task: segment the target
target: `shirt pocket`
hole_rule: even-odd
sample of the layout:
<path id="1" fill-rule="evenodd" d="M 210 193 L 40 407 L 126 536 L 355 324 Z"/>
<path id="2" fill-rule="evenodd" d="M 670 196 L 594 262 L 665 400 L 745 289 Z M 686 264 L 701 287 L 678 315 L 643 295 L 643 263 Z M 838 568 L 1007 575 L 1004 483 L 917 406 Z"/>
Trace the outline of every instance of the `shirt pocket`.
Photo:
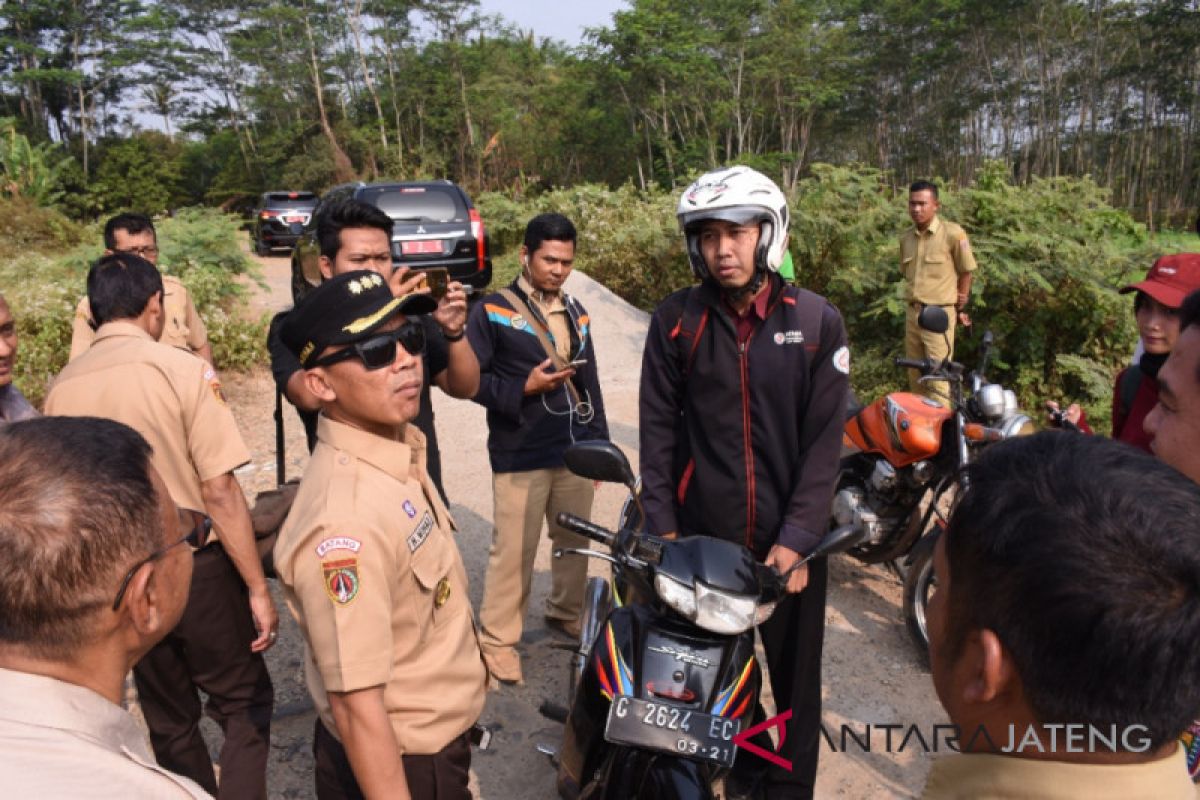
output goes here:
<path id="1" fill-rule="evenodd" d="M 443 624 L 447 616 L 446 611 L 452 604 L 448 602 L 453 593 L 466 591 L 464 586 L 455 586 L 451 575 L 454 561 L 446 535 L 437 529 L 429 538 L 411 557 L 411 570 L 414 578 L 413 605 L 414 619 L 419 631 L 419 641 L 425 641 L 432 631 Z"/>

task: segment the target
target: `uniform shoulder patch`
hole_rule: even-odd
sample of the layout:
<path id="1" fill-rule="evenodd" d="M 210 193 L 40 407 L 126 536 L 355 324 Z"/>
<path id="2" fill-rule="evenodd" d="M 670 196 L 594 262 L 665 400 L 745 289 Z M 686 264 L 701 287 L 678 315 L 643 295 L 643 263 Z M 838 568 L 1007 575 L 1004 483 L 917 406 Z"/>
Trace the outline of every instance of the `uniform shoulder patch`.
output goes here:
<path id="1" fill-rule="evenodd" d="M 357 554 L 361 549 L 361 542 L 353 538 L 344 536 L 338 536 L 325 539 L 320 542 L 316 548 L 316 553 L 319 558 L 323 558 L 329 552 L 335 550 L 346 550 Z"/>
<path id="2" fill-rule="evenodd" d="M 407 542 L 410 552 L 415 552 L 427 539 L 434 526 L 434 520 L 429 511 L 426 511 L 420 522 L 412 533 L 408 537 Z"/>
<path id="3" fill-rule="evenodd" d="M 355 599 L 359 591 L 360 583 L 357 557 L 322 562 L 325 589 L 331 600 L 338 605 L 347 605 Z"/>
<path id="4" fill-rule="evenodd" d="M 226 398 L 222 390 L 220 381 L 215 370 L 210 367 L 205 370 L 203 375 L 203 379 L 208 382 L 211 390 L 216 400 L 222 404 L 226 404 Z"/>
<path id="5" fill-rule="evenodd" d="M 847 346 L 842 346 L 833 354 L 832 363 L 836 370 L 844 374 L 849 375 L 850 371 L 850 353 Z"/>

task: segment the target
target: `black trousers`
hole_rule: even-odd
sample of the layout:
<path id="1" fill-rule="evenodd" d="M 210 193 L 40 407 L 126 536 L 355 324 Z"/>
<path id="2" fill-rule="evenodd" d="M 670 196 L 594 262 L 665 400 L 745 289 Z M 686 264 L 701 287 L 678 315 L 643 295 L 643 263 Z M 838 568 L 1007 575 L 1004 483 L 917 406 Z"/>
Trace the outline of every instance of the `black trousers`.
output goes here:
<path id="1" fill-rule="evenodd" d="M 767 797 L 771 800 L 813 797 L 819 756 L 821 713 L 821 672 L 827 584 L 827 559 L 819 558 L 809 562 L 809 584 L 799 595 L 789 595 L 780 602 L 771 618 L 759 628 L 765 651 L 772 690 L 778 714 L 790 709 L 793 715 L 786 727 L 786 736 L 778 754 L 793 765 L 790 772 L 743 750 L 739 751 L 734 769 L 744 779 L 754 776 L 765 784 Z M 751 741 L 766 750 L 775 751 L 765 731 Z M 760 705 L 752 722 L 756 725 L 767 718 Z"/>
<path id="2" fill-rule="evenodd" d="M 192 779 L 221 800 L 266 798 L 266 772 L 274 691 L 263 656 L 250 652 L 250 643 L 258 636 L 249 608 L 246 587 L 221 545 L 215 544 L 195 552 L 193 578 L 186 608 L 179 624 L 133 668 L 140 703 L 150 731 L 153 750 L 160 766 Z M 221 727 L 225 738 L 220 754 L 221 776 L 219 791 L 208 749 L 198 729 L 202 710 Z M 208 694 L 208 703 L 202 708 L 197 688 Z"/>
<path id="3" fill-rule="evenodd" d="M 438 753 L 430 755 L 403 755 L 402 760 L 409 791 L 414 800 L 470 800 L 468 785 L 471 753 L 468 734 L 464 733 L 452 741 Z M 317 800 L 363 800 L 364 796 L 354 775 L 345 749 L 318 717 L 315 725 L 313 748 Z"/>

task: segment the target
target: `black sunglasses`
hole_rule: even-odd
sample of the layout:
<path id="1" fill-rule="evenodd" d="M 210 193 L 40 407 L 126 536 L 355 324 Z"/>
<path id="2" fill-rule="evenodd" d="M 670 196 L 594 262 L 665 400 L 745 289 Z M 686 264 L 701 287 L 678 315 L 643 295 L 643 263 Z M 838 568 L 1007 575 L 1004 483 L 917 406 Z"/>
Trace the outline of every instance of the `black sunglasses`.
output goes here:
<path id="1" fill-rule="evenodd" d="M 412 356 L 419 356 L 424 353 L 426 342 L 425 330 L 421 324 L 410 319 L 394 330 L 376 334 L 364 340 L 356 342 L 340 351 L 321 357 L 312 363 L 311 367 L 326 366 L 357 356 L 367 370 L 375 370 L 387 367 L 394 363 L 396 356 L 396 346 L 397 340 Z"/>
<path id="2" fill-rule="evenodd" d="M 124 575 L 111 608 L 114 612 L 118 610 L 129 584 L 138 570 L 145 565 L 162 558 L 173 548 L 186 542 L 195 549 L 205 542 L 212 527 L 211 519 L 207 516 L 197 512 L 180 509 L 180 517 L 181 523 L 186 520 L 195 524 L 184 536 L 178 540 L 157 549 L 143 559 L 135 563 Z"/>

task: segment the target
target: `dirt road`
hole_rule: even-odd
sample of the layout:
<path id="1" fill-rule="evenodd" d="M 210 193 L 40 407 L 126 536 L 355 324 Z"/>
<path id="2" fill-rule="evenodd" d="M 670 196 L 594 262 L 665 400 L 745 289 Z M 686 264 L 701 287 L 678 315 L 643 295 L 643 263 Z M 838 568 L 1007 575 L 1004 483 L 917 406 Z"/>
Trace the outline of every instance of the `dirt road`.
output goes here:
<path id="1" fill-rule="evenodd" d="M 830 737 L 821 754 L 817 791 L 818 797 L 906 797 L 919 792 L 932 759 L 914 736 L 902 741 L 912 725 L 928 740 L 935 724 L 946 722 L 928 677 L 904 631 L 898 582 L 882 569 L 866 568 L 844 557 L 831 563 L 824 662 L 824 725 Z M 541 717 L 537 709 L 545 699 L 564 703 L 568 657 L 542 623 L 541 611 L 549 584 L 549 545 L 544 538 L 535 567 L 533 595 L 522 645 L 527 685 L 502 688 L 489 696 L 483 720 L 497 731 L 490 750 L 474 754 L 472 773 L 476 796 L 487 800 L 554 798 L 554 767 L 534 749 L 538 743 L 556 744 L 562 727 Z M 458 541 L 471 579 L 471 599 L 478 609 L 492 528 L 492 500 L 483 409 L 473 403 L 451 400 L 435 390 L 434 404 L 441 443 L 446 487 L 459 528 Z M 637 386 L 647 317 L 583 275 L 573 274 L 566 287 L 590 310 L 611 435 L 637 465 Z M 270 773 L 272 798 L 313 798 L 310 747 L 314 715 L 303 684 L 302 641 L 277 594 L 283 621 L 279 645 L 268 654 L 277 694 Z M 255 459 L 238 474 L 249 494 L 275 485 L 273 409 L 274 391 L 265 364 L 263 370 L 227 379 L 226 389 Z M 287 258 L 261 258 L 270 290 L 256 293 L 255 307 L 271 311 L 290 305 Z M 298 419 L 287 409 L 287 475 L 299 475 L 307 458 Z M 624 491 L 606 485 L 598 492 L 594 515 L 600 522 L 614 522 Z M 862 740 L 870 725 L 870 753 L 847 738 L 848 752 L 843 752 L 843 724 Z"/>

